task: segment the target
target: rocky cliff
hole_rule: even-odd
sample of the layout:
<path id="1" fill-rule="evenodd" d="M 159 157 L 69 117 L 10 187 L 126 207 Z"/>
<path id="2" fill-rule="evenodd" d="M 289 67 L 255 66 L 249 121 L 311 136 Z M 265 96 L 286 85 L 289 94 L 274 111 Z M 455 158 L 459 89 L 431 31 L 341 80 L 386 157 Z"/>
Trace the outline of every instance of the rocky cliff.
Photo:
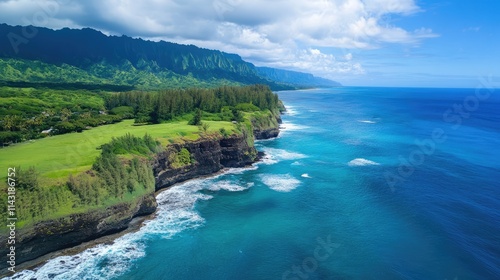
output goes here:
<path id="1" fill-rule="evenodd" d="M 238 136 L 231 136 L 224 138 L 203 138 L 199 140 L 182 144 L 173 144 L 168 146 L 167 150 L 158 154 L 153 164 L 153 168 L 156 179 L 156 190 L 170 186 L 176 183 L 184 181 L 201 176 L 215 173 L 226 167 L 243 167 L 256 161 L 257 152 L 253 146 L 250 146 L 245 135 Z M 172 156 L 180 152 L 183 148 L 189 152 L 191 158 L 191 162 L 180 167 L 173 167 Z"/>
<path id="2" fill-rule="evenodd" d="M 106 235 L 118 232 L 127 228 L 130 221 L 135 217 L 151 214 L 156 210 L 157 205 L 154 193 L 150 193 L 130 203 L 121 203 L 108 207 L 103 210 L 96 210 L 85 213 L 74 214 L 55 220 L 51 220 L 38 223 L 31 227 L 27 226 L 18 232 L 17 239 L 16 263 L 19 264 L 26 261 L 34 259 L 48 253 L 58 250 L 74 246 L 97 238 Z"/>
<path id="3" fill-rule="evenodd" d="M 87 241 L 91 240 L 126 229 L 133 218 L 151 214 L 155 212 L 157 205 L 154 193 L 150 193 L 130 203 L 120 203 L 103 209 L 90 211 L 86 213 L 74 214 L 55 220 L 51 220 L 38 223 L 33 226 L 27 226 L 18 232 L 16 260 L 17 265 L 29 260 L 35 259 L 48 253 L 77 245 Z M 245 131 L 241 135 L 203 137 L 198 140 L 179 144 L 171 144 L 163 151 L 156 155 L 152 163 L 155 179 L 155 190 L 159 190 L 180 182 L 217 172 L 224 168 L 243 167 L 253 163 L 257 160 L 257 152 L 253 145 L 254 134 L 259 139 L 275 137 L 279 132 L 276 119 L 274 128 L 267 126 L 262 130 L 258 128 L 253 130 L 253 134 Z M 178 156 L 182 152 L 189 155 L 188 162 L 179 162 Z M 7 252 L 5 246 L 0 253 L 5 256 Z M 2 262 L 1 267 L 7 267 Z"/>
<path id="4" fill-rule="evenodd" d="M 280 115 L 280 111 L 276 111 L 268 115 L 263 115 L 259 117 L 255 117 L 252 121 L 253 131 L 254 136 L 256 140 L 268 139 L 277 137 L 279 134 L 279 126 L 282 122 Z M 284 106 L 283 109 L 284 111 Z"/>

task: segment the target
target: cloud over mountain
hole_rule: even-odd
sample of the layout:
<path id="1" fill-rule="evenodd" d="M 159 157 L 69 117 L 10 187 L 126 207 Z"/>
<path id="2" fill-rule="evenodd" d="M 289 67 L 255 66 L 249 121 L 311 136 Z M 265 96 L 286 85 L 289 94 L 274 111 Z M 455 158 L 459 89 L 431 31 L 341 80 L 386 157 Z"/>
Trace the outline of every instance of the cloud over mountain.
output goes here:
<path id="1" fill-rule="evenodd" d="M 432 31 L 424 26 L 413 30 L 407 30 L 398 26 L 391 20 L 391 16 L 407 16 L 421 11 L 414 0 L 282 0 L 269 1 L 217 0 L 212 1 L 196 0 L 185 1 L 181 0 L 166 1 L 152 0 L 137 1 L 133 0 L 111 0 L 107 1 L 93 0 L 84 1 L 68 0 L 43 0 L 39 1 L 27 0 L 2 0 L 0 4 L 0 14 L 8 24 L 30 24 L 54 28 L 71 27 L 92 27 L 110 34 L 126 34 L 130 36 L 192 44 L 236 53 L 256 64 L 277 67 L 286 67 L 332 77 L 338 74 L 361 74 L 365 72 L 362 63 L 351 50 L 374 49 L 390 44 L 417 44 L 420 40 L 436 36 Z M 335 54 L 330 49 L 338 50 Z"/>

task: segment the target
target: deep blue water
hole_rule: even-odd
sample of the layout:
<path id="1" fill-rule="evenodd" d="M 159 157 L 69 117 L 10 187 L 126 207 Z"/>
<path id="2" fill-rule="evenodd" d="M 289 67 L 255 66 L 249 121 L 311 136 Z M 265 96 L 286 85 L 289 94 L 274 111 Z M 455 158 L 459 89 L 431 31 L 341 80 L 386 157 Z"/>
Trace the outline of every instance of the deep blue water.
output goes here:
<path id="1" fill-rule="evenodd" d="M 190 181 L 161 193 L 158 198 L 161 204 L 157 218 L 147 223 L 139 232 L 122 236 L 112 245 L 101 245 L 78 255 L 54 259 L 37 271 L 25 272 L 19 276 L 44 278 L 50 274 L 55 279 L 444 279 L 500 279 L 500 99 L 498 93 L 476 97 L 474 89 L 345 88 L 278 93 L 289 110 L 283 117 L 284 122 L 281 136 L 277 139 L 258 143 L 258 148 L 268 154 L 263 162 L 249 169 L 232 171 L 214 178 Z"/>

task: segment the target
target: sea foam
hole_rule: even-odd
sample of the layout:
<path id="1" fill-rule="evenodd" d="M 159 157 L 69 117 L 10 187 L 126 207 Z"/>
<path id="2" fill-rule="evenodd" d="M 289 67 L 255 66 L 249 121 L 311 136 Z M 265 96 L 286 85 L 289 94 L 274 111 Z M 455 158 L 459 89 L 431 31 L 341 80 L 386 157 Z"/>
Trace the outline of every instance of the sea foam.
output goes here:
<path id="1" fill-rule="evenodd" d="M 302 125 L 298 125 L 290 122 L 283 122 L 280 126 L 279 128 L 283 131 L 280 132 L 293 131 L 297 131 L 309 129 L 310 127 Z"/>
<path id="2" fill-rule="evenodd" d="M 42 266 L 33 270 L 27 270 L 17 273 L 11 278 L 3 279 L 53 279 L 57 280 L 88 279 L 110 279 L 118 276 L 129 270 L 134 261 L 145 256 L 146 244 L 143 242 L 152 236 L 159 236 L 163 238 L 170 238 L 180 232 L 189 228 L 196 228 L 203 224 L 204 220 L 194 209 L 195 201 L 211 199 L 213 197 L 196 192 L 203 187 L 199 179 L 181 185 L 177 185 L 157 195 L 158 209 L 155 219 L 147 221 L 139 231 L 126 234 L 116 239 L 110 244 L 100 244 L 73 256 L 63 256 L 52 259 Z"/>
<path id="3" fill-rule="evenodd" d="M 290 116 L 294 116 L 298 114 L 298 112 L 295 108 L 294 106 L 286 106 L 286 109 L 285 114 Z"/>
<path id="4" fill-rule="evenodd" d="M 266 174 L 261 176 L 261 181 L 271 189 L 275 191 L 282 192 L 289 192 L 297 188 L 301 183 L 301 181 L 295 178 L 289 174 L 279 175 Z"/>
<path id="5" fill-rule="evenodd" d="M 253 182 L 247 183 L 243 185 L 236 184 L 230 181 L 220 181 L 216 183 L 215 183 L 208 188 L 208 190 L 214 191 L 218 191 L 223 190 L 233 192 L 243 191 L 248 189 L 252 187 L 254 184 Z"/>
<path id="6" fill-rule="evenodd" d="M 347 164 L 352 167 L 359 166 L 379 165 L 380 165 L 379 163 L 362 158 L 357 158 L 353 160 L 352 160 Z"/>
<path id="7" fill-rule="evenodd" d="M 283 161 L 302 159 L 307 157 L 306 155 L 281 149 L 269 148 L 263 148 L 262 150 L 265 154 L 265 155 L 262 159 L 262 163 L 267 164 L 265 165 L 270 165 Z"/>

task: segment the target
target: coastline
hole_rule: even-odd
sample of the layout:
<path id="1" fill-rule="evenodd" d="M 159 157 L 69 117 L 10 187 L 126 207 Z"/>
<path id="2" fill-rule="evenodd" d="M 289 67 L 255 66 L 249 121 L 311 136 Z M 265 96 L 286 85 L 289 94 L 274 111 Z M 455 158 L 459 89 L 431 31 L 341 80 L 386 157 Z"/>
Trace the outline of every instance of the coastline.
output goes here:
<path id="1" fill-rule="evenodd" d="M 118 238 L 127 234 L 140 230 L 144 222 L 155 218 L 157 210 L 156 197 L 162 192 L 178 184 L 191 180 L 216 176 L 225 172 L 229 169 L 247 167 L 261 160 L 263 153 L 257 151 L 253 145 L 253 141 L 274 138 L 278 136 L 281 119 L 279 115 L 273 115 L 276 124 L 271 127 L 261 128 L 253 126 L 253 131 L 248 135 L 218 139 L 204 139 L 177 145 L 169 145 L 167 151 L 161 153 L 156 156 L 153 166 L 155 177 L 155 192 L 146 196 L 151 196 L 154 208 L 150 200 L 145 208 L 143 200 L 135 206 L 136 212 L 125 218 L 117 223 L 118 227 L 99 233 L 93 232 L 89 235 L 95 221 L 90 221 L 90 227 L 70 230 L 66 228 L 66 232 L 55 233 L 38 235 L 32 231 L 31 234 L 30 243 L 49 247 L 47 252 L 16 264 L 16 273 L 28 269 L 33 269 L 41 266 L 51 259 L 65 255 L 74 255 L 101 244 L 112 243 Z M 194 152 L 197 164 L 182 167 L 175 169 L 169 169 L 166 160 L 170 153 L 186 147 Z M 47 238 L 56 240 L 60 243 L 64 236 L 69 234 L 73 237 L 76 232 L 81 240 L 72 240 L 73 243 L 65 244 L 50 248 L 50 243 L 45 243 Z M 0 277 L 8 277 L 15 275 L 3 268 Z M 46 228 L 51 225 L 50 221 L 44 224 Z M 248 136 L 252 137 L 251 146 L 248 141 Z M 28 252 L 37 251 L 29 247 Z M 115 210 L 109 208 L 103 212 Z M 97 228 L 103 221 L 98 221 Z"/>
<path id="2" fill-rule="evenodd" d="M 121 231 L 114 233 L 102 236 L 92 240 L 84 242 L 78 245 L 54 251 L 46 254 L 35 259 L 24 262 L 16 266 L 16 273 L 26 270 L 32 270 L 42 266 L 52 259 L 62 256 L 74 256 L 90 248 L 103 244 L 113 244 L 115 240 L 127 234 L 139 231 L 144 225 L 144 223 L 157 217 L 157 209 L 153 213 L 146 215 L 133 218 L 129 223 L 127 228 Z M 226 168 L 215 173 L 194 178 L 183 181 L 159 190 L 154 193 L 155 198 L 160 194 L 170 189 L 175 186 L 186 183 L 193 180 L 212 178 L 224 174 L 234 168 Z M 0 279 L 12 276 L 10 272 L 0 272 Z M 259 163 L 264 153 L 259 152 L 259 159 L 253 163 Z M 238 167 L 235 169 L 246 168 L 253 165 L 242 167 Z"/>
<path id="3" fill-rule="evenodd" d="M 90 248 L 97 246 L 101 244 L 108 244 L 112 243 L 117 239 L 129 233 L 133 233 L 139 231 L 146 221 L 156 218 L 155 217 L 156 210 L 155 212 L 146 216 L 142 216 L 134 218 L 129 224 L 127 228 L 121 231 L 112 234 L 106 235 L 100 237 L 80 244 L 72 247 L 57 250 L 46 254 L 39 257 L 35 259 L 24 262 L 20 264 L 16 265 L 16 273 L 20 272 L 24 270 L 32 270 L 42 266 L 47 262 L 52 259 L 62 256 L 72 256 L 80 253 Z M 0 274 L 1 280 L 4 277 L 9 277 L 14 276 L 9 272 L 1 272 Z"/>

